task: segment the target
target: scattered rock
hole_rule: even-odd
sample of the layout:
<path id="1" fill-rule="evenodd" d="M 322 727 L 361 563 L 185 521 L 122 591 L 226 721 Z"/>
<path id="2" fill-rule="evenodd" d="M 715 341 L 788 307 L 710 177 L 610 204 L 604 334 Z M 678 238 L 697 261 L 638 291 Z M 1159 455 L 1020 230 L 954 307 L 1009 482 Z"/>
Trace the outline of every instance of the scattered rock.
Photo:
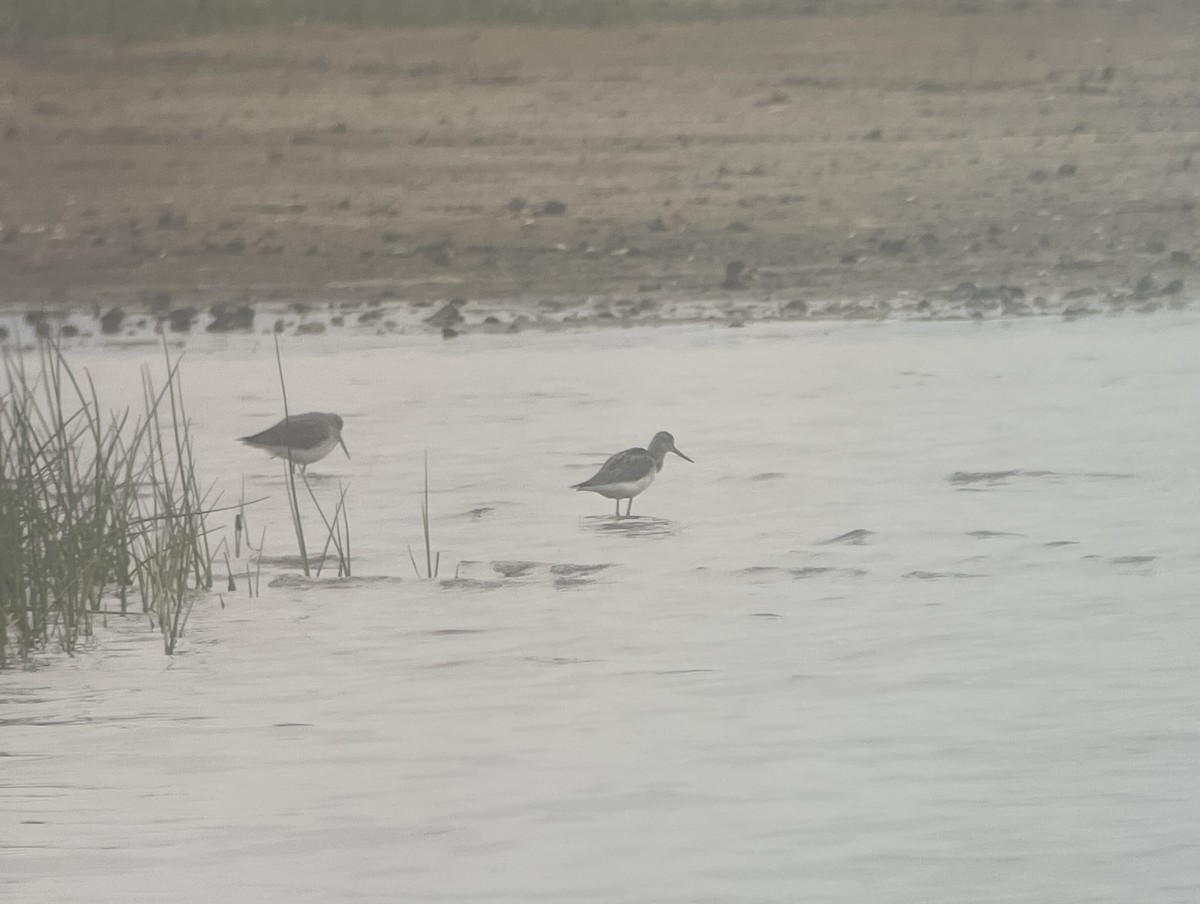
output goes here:
<path id="1" fill-rule="evenodd" d="M 863 545 L 874 532 L 866 529 L 855 529 L 827 540 L 820 542 L 824 544 Z"/>
<path id="2" fill-rule="evenodd" d="M 221 332 L 248 331 L 253 328 L 254 312 L 252 307 L 245 305 L 233 307 L 222 304 L 216 304 L 210 310 L 213 320 L 207 327 L 207 332 Z"/>
<path id="3" fill-rule="evenodd" d="M 979 291 L 977 286 L 973 282 L 965 281 L 960 283 L 947 293 L 947 297 L 952 300 L 961 301 L 969 301 L 975 299 Z"/>
<path id="4" fill-rule="evenodd" d="M 556 200 L 547 200 L 535 211 L 535 215 L 542 216 L 550 216 L 565 215 L 568 206 L 563 202 Z"/>
<path id="5" fill-rule="evenodd" d="M 113 335 L 119 332 L 124 318 L 124 314 L 120 307 L 114 307 L 101 316 L 100 320 L 101 332 L 105 335 Z"/>
<path id="6" fill-rule="evenodd" d="M 348 131 L 348 125 L 343 121 L 339 121 L 332 126 L 330 130 L 333 134 L 342 135 L 346 134 Z"/>
<path id="7" fill-rule="evenodd" d="M 1176 266 L 1185 266 L 1191 263 L 1192 258 L 1189 252 L 1181 250 L 1173 250 L 1170 254 L 1170 264 Z"/>
<path id="8" fill-rule="evenodd" d="M 453 299 L 429 317 L 425 318 L 424 322 L 436 328 L 445 328 L 461 324 L 465 319 L 458 308 L 466 303 L 459 299 Z"/>
<path id="9" fill-rule="evenodd" d="M 1183 292 L 1184 284 L 1183 279 L 1178 278 L 1173 280 L 1163 287 L 1160 294 L 1164 296 L 1177 295 Z"/>
<path id="10" fill-rule="evenodd" d="M 1057 176 L 1060 178 L 1070 177 L 1076 175 L 1077 171 L 1077 167 L 1076 164 L 1070 163 L 1064 163 L 1057 169 Z"/>
<path id="11" fill-rule="evenodd" d="M 348 198 L 344 198 L 335 205 L 335 209 L 340 210 L 346 210 L 350 209 L 351 205 L 351 200 Z"/>
<path id="12" fill-rule="evenodd" d="M 904 253 L 907 249 L 907 239 L 883 239 L 880 243 L 879 248 L 881 253 L 891 255 L 896 255 Z"/>
<path id="13" fill-rule="evenodd" d="M 526 205 L 526 201 L 522 198 L 514 197 L 507 203 L 506 208 L 510 213 L 518 213 L 524 209 Z"/>
<path id="14" fill-rule="evenodd" d="M 882 140 L 883 134 L 881 128 L 874 128 L 862 136 L 864 141 L 878 141 Z"/>
<path id="15" fill-rule="evenodd" d="M 789 317 L 806 317 L 808 314 L 808 306 L 805 300 L 799 299 L 794 299 L 784 304 L 781 310 L 781 315 Z"/>
<path id="16" fill-rule="evenodd" d="M 1136 298 L 1145 298 L 1158 293 L 1159 289 L 1158 285 L 1152 274 L 1146 274 L 1139 279 L 1134 287 L 1134 293 Z"/>
<path id="17" fill-rule="evenodd" d="M 1030 306 L 1022 301 L 1006 299 L 1001 301 L 1001 313 L 1005 316 L 1025 316 L 1032 313 Z"/>
<path id="18" fill-rule="evenodd" d="M 170 331 L 174 332 L 183 333 L 189 332 L 198 314 L 197 309 L 189 306 L 170 311 L 167 315 L 167 320 Z"/>
<path id="19" fill-rule="evenodd" d="M 441 334 L 443 339 L 447 340 L 455 338 L 461 334 L 458 331 L 448 326 L 443 328 Z"/>
<path id="20" fill-rule="evenodd" d="M 1046 181 L 1049 177 L 1049 175 L 1046 170 L 1038 168 L 1031 171 L 1028 175 L 1028 180 L 1037 183 Z"/>
<path id="21" fill-rule="evenodd" d="M 323 322 L 317 321 L 311 321 L 299 324 L 296 329 L 297 335 L 302 335 L 321 334 L 326 332 L 326 326 Z"/>

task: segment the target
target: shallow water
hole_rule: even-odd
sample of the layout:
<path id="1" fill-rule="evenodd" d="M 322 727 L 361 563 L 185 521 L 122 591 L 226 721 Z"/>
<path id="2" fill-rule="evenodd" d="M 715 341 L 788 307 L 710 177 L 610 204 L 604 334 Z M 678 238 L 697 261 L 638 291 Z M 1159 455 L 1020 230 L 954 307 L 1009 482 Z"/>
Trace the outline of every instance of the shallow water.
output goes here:
<path id="1" fill-rule="evenodd" d="M 285 339 L 292 410 L 339 410 L 353 459 L 336 452 L 310 470 L 324 499 L 349 480 L 355 579 L 306 583 L 285 566 L 266 566 L 260 599 L 239 591 L 197 605 L 181 655 L 167 658 L 143 621 L 111 622 L 83 655 L 0 674 L 0 900 L 178 901 L 711 902 L 1200 901 L 1200 622 L 1195 605 L 1200 584 L 1200 408 L 1200 317 L 921 324 L 762 324 L 739 330 L 695 326 L 502 336 Z M 268 494 L 250 515 L 273 557 L 292 555 L 280 465 L 232 441 L 278 418 L 278 384 L 269 336 L 189 339 L 183 374 L 203 474 L 226 501 Z M 666 428 L 696 464 L 673 457 L 627 519 L 614 520 L 609 500 L 567 490 L 620 447 L 643 444 Z M 137 400 L 139 362 L 161 374 L 161 350 L 84 344 L 72 352 L 108 401 Z M 433 535 L 446 582 L 415 581 L 405 545 L 420 546 L 419 494 L 423 451 L 429 451 Z"/>

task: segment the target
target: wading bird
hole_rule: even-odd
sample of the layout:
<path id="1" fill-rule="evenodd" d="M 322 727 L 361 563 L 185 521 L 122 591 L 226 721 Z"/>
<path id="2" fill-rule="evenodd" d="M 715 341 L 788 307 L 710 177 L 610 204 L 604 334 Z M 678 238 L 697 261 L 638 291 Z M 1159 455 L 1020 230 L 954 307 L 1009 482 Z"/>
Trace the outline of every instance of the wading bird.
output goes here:
<path id="1" fill-rule="evenodd" d="M 647 449 L 639 448 L 626 449 L 610 457 L 593 477 L 571 487 L 577 490 L 594 492 L 604 497 L 616 500 L 616 516 L 620 517 L 620 500 L 629 499 L 625 516 L 631 513 L 632 498 L 645 490 L 652 482 L 662 468 L 666 453 L 671 452 L 690 462 L 695 462 L 676 448 L 671 433 L 659 432 L 654 436 Z"/>
<path id="2" fill-rule="evenodd" d="M 260 433 L 240 438 L 240 442 L 265 451 L 272 456 L 290 460 L 294 464 L 300 465 L 303 473 L 306 466 L 323 458 L 340 444 L 349 459 L 349 453 L 342 438 L 343 420 L 339 415 L 331 413 L 310 412 L 287 417 Z"/>

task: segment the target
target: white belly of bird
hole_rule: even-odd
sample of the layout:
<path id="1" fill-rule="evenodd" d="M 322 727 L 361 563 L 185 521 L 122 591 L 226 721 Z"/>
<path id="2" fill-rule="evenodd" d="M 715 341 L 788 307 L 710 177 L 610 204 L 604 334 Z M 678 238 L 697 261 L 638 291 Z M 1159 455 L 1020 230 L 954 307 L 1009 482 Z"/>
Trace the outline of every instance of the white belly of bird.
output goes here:
<path id="1" fill-rule="evenodd" d="M 336 438 L 331 437 L 310 448 L 291 448 L 291 459 L 294 464 L 305 465 L 316 462 L 329 454 L 338 443 Z M 274 446 L 266 448 L 269 454 L 278 458 L 287 459 L 289 449 L 285 446 Z"/>
<path id="2" fill-rule="evenodd" d="M 635 481 L 628 481 L 584 488 L 610 499 L 626 499 L 636 496 L 646 489 L 653 482 L 657 471 L 651 470 L 647 475 Z"/>

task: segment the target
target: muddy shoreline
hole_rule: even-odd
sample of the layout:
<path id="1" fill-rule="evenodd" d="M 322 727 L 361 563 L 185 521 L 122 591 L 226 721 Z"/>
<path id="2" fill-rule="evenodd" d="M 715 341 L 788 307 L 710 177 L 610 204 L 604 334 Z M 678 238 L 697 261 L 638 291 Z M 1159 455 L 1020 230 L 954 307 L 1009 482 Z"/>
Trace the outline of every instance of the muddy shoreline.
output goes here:
<path id="1" fill-rule="evenodd" d="M 1200 258 L 1196 168 L 1200 163 L 1196 84 L 1200 83 L 1200 11 L 1187 2 L 973 4 L 930 1 L 902 9 L 832 2 L 806 17 L 605 28 L 471 27 L 377 31 L 316 27 L 118 45 L 76 40 L 0 55 L 0 307 L 7 323 L 116 335 L 212 329 L 492 330 L 709 319 L 738 323 L 775 318 L 979 318 L 1153 311 L 1194 305 Z"/>

